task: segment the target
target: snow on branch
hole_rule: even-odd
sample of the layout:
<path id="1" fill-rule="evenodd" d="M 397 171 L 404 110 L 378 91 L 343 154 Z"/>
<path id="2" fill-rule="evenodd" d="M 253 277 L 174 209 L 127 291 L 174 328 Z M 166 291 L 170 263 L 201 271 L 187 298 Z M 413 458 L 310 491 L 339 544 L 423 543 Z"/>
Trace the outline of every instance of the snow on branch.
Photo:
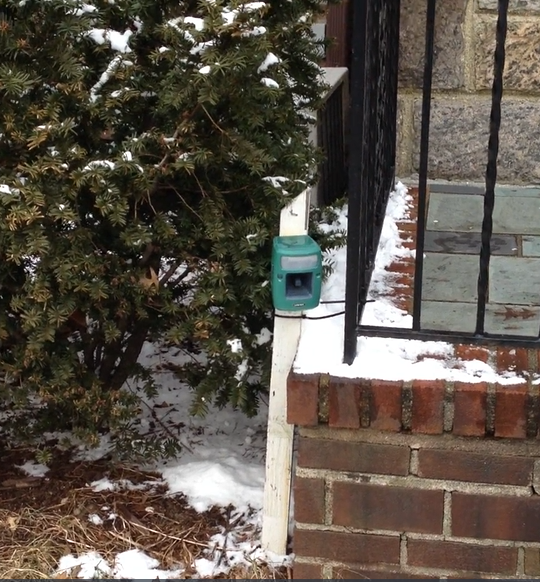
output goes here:
<path id="1" fill-rule="evenodd" d="M 133 33 L 134 32 L 128 29 L 122 33 L 111 29 L 105 29 L 93 28 L 86 34 L 97 44 L 101 45 L 107 42 L 109 42 L 113 50 L 123 53 L 127 53 L 131 52 L 131 48 L 129 46 L 129 40 Z"/>
<path id="2" fill-rule="evenodd" d="M 109 64 L 107 68 L 101 75 L 99 79 L 90 90 L 90 98 L 92 102 L 96 101 L 99 95 L 99 92 L 102 88 L 116 72 L 120 67 L 124 66 L 128 66 L 132 64 L 131 61 L 125 61 L 121 55 L 116 55 Z"/>

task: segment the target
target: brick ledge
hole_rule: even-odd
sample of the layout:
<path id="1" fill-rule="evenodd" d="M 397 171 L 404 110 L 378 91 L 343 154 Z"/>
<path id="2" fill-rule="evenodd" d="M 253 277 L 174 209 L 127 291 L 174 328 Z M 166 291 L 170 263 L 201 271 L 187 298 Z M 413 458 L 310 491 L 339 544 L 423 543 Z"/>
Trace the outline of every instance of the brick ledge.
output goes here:
<path id="1" fill-rule="evenodd" d="M 494 437 L 520 439 L 537 438 L 540 426 L 540 408 L 539 387 L 529 382 L 507 386 L 478 383 L 447 382 L 442 380 L 405 382 L 339 378 L 324 374 L 304 375 L 291 371 L 288 378 L 287 393 L 287 417 L 290 424 L 306 427 L 326 425 L 332 428 L 354 429 L 369 428 L 380 431 L 435 435 L 447 433 L 465 437 Z"/>

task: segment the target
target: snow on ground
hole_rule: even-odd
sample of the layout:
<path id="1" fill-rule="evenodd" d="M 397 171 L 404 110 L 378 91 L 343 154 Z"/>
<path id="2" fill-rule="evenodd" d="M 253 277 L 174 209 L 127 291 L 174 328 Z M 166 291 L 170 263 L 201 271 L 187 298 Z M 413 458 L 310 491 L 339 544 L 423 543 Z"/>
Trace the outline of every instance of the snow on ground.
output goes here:
<path id="1" fill-rule="evenodd" d="M 49 468 L 41 463 L 37 463 L 33 461 L 28 461 L 22 465 L 18 466 L 18 468 L 25 472 L 28 475 L 32 477 L 44 477 L 49 470 Z"/>
<path id="2" fill-rule="evenodd" d="M 89 579 L 104 576 L 122 579 L 128 579 L 149 580 L 177 578 L 182 577 L 182 570 L 160 570 L 158 561 L 150 557 L 140 550 L 135 549 L 126 551 L 118 554 L 112 567 L 98 552 L 93 551 L 78 557 L 71 555 L 63 556 L 59 563 L 58 572 L 67 572 L 77 569 L 79 578 Z"/>
<path id="3" fill-rule="evenodd" d="M 211 409 L 206 419 L 194 418 L 188 414 L 193 393 L 186 387 L 179 385 L 172 372 L 163 369 L 165 364 L 178 362 L 180 356 L 170 352 L 162 353 L 152 345 L 146 344 L 140 362 L 153 369 L 157 369 L 156 381 L 160 391 L 156 397 L 144 400 L 139 432 L 143 434 L 152 431 L 152 425 L 165 436 L 174 435 L 183 448 L 178 459 L 140 467 L 161 473 L 163 480 L 168 486 L 170 495 L 184 494 L 190 504 L 201 513 L 215 506 L 234 506 L 231 522 L 238 522 L 238 531 L 219 533 L 210 540 L 210 549 L 218 547 L 220 552 L 209 552 L 208 557 L 196 560 L 193 566 L 200 577 L 214 576 L 235 565 L 250 564 L 258 560 L 277 565 L 287 563 L 287 558 L 263 553 L 259 546 L 264 483 L 267 416 L 267 406 L 262 402 L 258 415 L 251 419 L 229 407 L 222 410 Z M 78 566 L 78 578 L 105 575 L 118 578 L 156 579 L 180 577 L 181 571 L 161 571 L 158 563 L 140 550 L 132 550 L 118 554 L 113 564 L 108 562 L 95 551 L 80 556 L 65 555 L 60 561 L 57 571 L 66 572 Z M 135 485 L 126 480 L 114 482 L 105 477 L 87 485 L 96 491 L 111 490 L 116 488 L 131 489 L 154 485 L 156 481 Z M 110 438 L 103 438 L 99 448 L 88 451 L 82 447 L 75 458 L 79 460 L 94 460 L 106 454 L 111 448 Z M 26 472 L 38 471 L 27 463 Z"/>
<path id="4" fill-rule="evenodd" d="M 250 418 L 228 407 L 222 410 L 212 409 L 205 419 L 191 418 L 188 412 L 193 394 L 186 388 L 178 389 L 178 382 L 170 372 L 160 372 L 159 379 L 162 387 L 159 398 L 155 399 L 163 408 L 164 422 L 174 425 L 181 423 L 186 426 L 186 433 L 178 435 L 184 448 L 181 458 L 161 465 L 160 470 L 172 493 L 183 492 L 197 511 L 204 511 L 215 505 L 233 505 L 239 510 L 247 510 L 248 506 L 254 509 L 262 509 L 262 490 L 264 483 L 264 461 L 266 437 L 267 409 L 263 402 L 257 416 Z M 164 359 L 172 360 L 170 354 L 155 354 L 152 346 L 147 346 L 142 362 L 150 368 L 164 364 Z M 150 423 L 151 418 L 143 419 L 143 424 Z"/>
<path id="5" fill-rule="evenodd" d="M 358 356 L 351 366 L 342 363 L 344 315 L 338 315 L 327 319 L 303 320 L 301 337 L 293 370 L 299 373 L 327 373 L 336 377 L 410 381 L 416 379 L 439 379 L 469 382 L 496 382 L 502 384 L 513 384 L 526 381 L 513 373 L 499 374 L 489 365 L 479 360 L 457 361 L 452 344 L 442 342 L 410 340 L 391 338 L 359 337 L 357 349 Z M 413 252 L 403 247 L 396 222 L 408 219 L 408 211 L 412 200 L 403 184 L 399 183 L 389 199 L 386 215 L 382 231 L 369 293 L 370 302 L 366 304 L 361 324 L 412 328 L 412 317 L 394 305 L 390 296 L 393 275 L 385 270 L 392 262 L 411 256 Z M 345 293 L 346 247 L 332 252 L 329 258 L 334 265 L 334 272 L 323 286 L 322 301 L 344 301 Z M 326 316 L 343 311 L 343 303 L 339 304 L 322 304 L 306 313 L 310 317 Z M 328 229 L 347 229 L 347 206 L 341 210 L 336 224 L 327 226 Z"/>

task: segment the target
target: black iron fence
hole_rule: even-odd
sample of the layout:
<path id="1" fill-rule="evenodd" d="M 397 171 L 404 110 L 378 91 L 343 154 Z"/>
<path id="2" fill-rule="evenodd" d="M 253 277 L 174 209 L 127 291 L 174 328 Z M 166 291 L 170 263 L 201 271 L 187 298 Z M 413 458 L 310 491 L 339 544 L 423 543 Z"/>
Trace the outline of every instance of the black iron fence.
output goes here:
<path id="1" fill-rule="evenodd" d="M 478 274 L 475 329 L 471 333 L 429 329 L 422 327 L 422 304 L 427 197 L 428 164 L 436 0 L 427 0 L 425 28 L 425 49 L 419 170 L 418 199 L 412 329 L 360 325 L 381 230 L 385 206 L 393 185 L 395 151 L 399 13 L 399 0 L 368 0 L 354 4 L 353 29 L 353 58 L 351 68 L 351 138 L 349 184 L 349 201 L 344 361 L 350 364 L 356 357 L 357 336 L 377 336 L 492 344 L 500 343 L 539 347 L 540 330 L 536 337 L 486 332 L 486 308 L 488 296 L 498 153 L 508 8 L 509 0 L 499 0 L 489 136 Z"/>
<path id="2" fill-rule="evenodd" d="M 400 0 L 367 0 L 353 3 L 353 35 L 352 39 L 350 132 L 348 232 L 345 319 L 345 361 L 351 364 L 356 354 L 358 326 L 366 300 L 388 198 L 394 182 L 396 139 L 398 53 L 400 10 Z"/>
<path id="3" fill-rule="evenodd" d="M 347 184 L 347 164 L 345 148 L 344 105 L 344 82 L 339 82 L 336 86 L 332 87 L 323 107 L 318 113 L 317 126 L 317 146 L 321 148 L 324 155 L 324 159 L 319 170 L 319 178 L 317 188 L 319 202 L 329 205 L 345 195 Z"/>

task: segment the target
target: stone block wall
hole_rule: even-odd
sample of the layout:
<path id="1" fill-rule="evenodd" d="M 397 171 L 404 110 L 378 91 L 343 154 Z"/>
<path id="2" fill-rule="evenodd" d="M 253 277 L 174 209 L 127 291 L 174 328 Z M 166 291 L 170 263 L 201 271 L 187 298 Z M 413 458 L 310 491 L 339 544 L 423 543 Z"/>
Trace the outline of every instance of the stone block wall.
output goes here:
<path id="1" fill-rule="evenodd" d="M 491 385 L 418 381 L 410 383 L 343 379 L 320 375 L 303 376 L 291 373 L 288 388 L 288 421 L 300 426 L 297 464 L 294 481 L 296 525 L 293 538 L 295 556 L 294 577 L 318 579 L 497 578 L 540 578 L 540 482 L 539 421 L 540 403 L 538 387 L 532 383 L 504 388 Z M 536 351 L 501 349 L 491 356 L 501 368 L 538 367 Z M 478 357 L 480 348 L 461 346 L 462 357 Z"/>
<path id="2" fill-rule="evenodd" d="M 497 0 L 445 0 L 437 3 L 430 151 L 430 179 L 484 180 L 486 166 L 497 9 Z M 540 0 L 510 0 L 501 137 L 499 171 L 499 181 L 509 183 L 540 183 Z M 423 68 L 426 0 L 402 0 L 402 12 L 400 39 L 400 86 L 399 103 L 398 174 L 404 178 L 418 172 L 421 96 Z"/>

